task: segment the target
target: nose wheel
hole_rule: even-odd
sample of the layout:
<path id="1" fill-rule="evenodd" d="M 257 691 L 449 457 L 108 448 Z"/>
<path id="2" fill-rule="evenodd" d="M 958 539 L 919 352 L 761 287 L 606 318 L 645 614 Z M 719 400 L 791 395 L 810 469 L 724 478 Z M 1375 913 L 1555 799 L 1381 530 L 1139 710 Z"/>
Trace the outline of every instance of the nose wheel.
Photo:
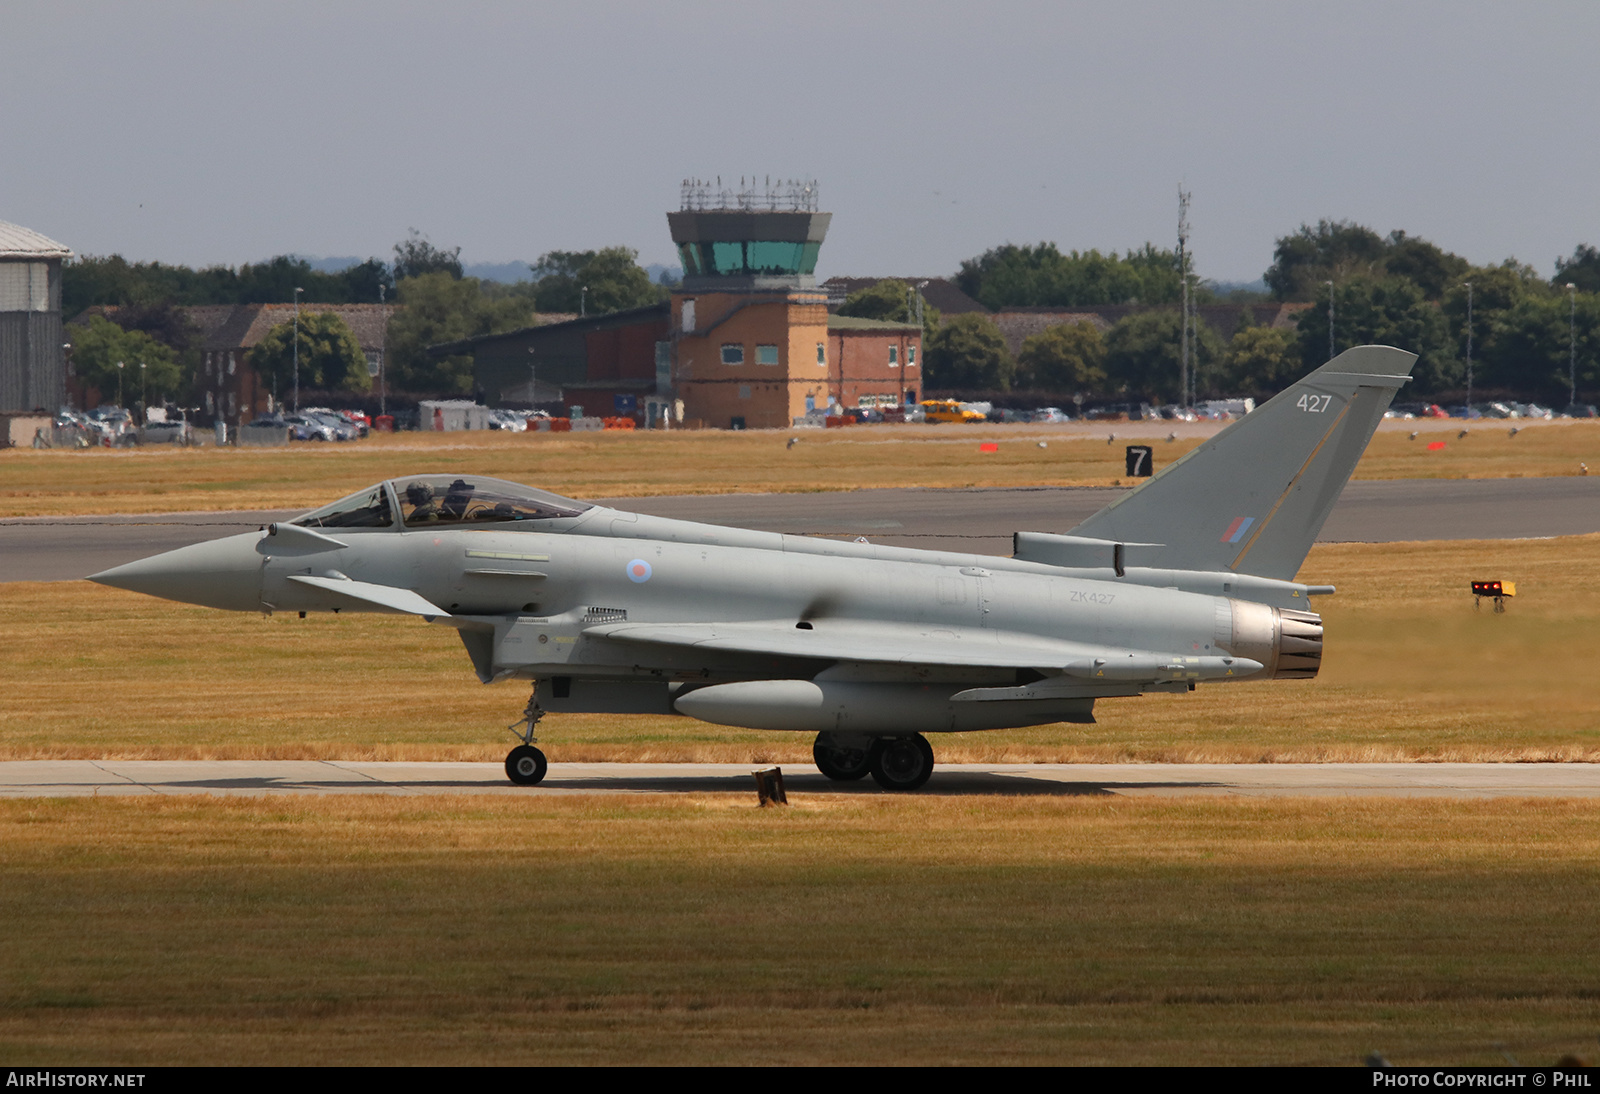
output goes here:
<path id="1" fill-rule="evenodd" d="M 542 751 L 530 745 L 519 745 L 508 753 L 505 763 L 505 768 L 508 778 L 517 785 L 528 786 L 537 785 L 546 776 L 548 765 L 547 760 Z"/>

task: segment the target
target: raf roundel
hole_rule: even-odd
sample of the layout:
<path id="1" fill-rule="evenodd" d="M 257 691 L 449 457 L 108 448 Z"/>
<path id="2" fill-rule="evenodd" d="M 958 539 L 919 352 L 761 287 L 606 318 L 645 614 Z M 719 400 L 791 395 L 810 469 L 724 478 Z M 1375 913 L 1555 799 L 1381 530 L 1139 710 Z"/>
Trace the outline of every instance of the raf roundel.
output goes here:
<path id="1" fill-rule="evenodd" d="M 629 562 L 626 568 L 629 579 L 635 583 L 643 583 L 649 580 L 652 575 L 652 569 L 649 563 L 641 559 L 634 559 Z"/>

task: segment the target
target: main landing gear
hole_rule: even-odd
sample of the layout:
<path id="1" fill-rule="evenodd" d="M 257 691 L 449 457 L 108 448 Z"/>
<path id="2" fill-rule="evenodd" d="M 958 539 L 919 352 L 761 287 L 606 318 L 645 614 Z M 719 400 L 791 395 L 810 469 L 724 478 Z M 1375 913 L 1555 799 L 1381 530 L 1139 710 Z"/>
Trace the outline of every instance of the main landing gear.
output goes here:
<path id="1" fill-rule="evenodd" d="M 932 748 L 922 734 L 888 737 L 823 732 L 819 734 L 813 748 L 814 761 L 823 774 L 836 781 L 850 781 L 859 779 L 870 773 L 881 788 L 894 791 L 914 791 L 926 783 L 934 768 Z"/>
<path id="2" fill-rule="evenodd" d="M 537 703 L 537 684 L 521 719 L 507 728 L 522 740 L 522 744 L 511 749 L 506 758 L 505 769 L 509 780 L 517 785 L 533 786 L 541 782 L 547 773 L 548 763 L 543 752 L 533 746 L 535 727 L 545 714 Z"/>

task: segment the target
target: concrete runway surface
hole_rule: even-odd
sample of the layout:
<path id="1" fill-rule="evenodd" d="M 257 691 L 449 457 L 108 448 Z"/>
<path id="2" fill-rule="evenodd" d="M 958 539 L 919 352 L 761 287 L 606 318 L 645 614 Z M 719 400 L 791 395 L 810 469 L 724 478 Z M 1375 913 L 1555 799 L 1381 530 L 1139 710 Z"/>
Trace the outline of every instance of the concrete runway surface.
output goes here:
<path id="1" fill-rule="evenodd" d="M 528 789 L 509 784 L 499 763 L 451 762 L 44 760 L 0 763 L 0 798 L 179 795 L 270 796 L 289 794 L 370 794 L 407 796 L 440 794 L 553 795 L 577 794 L 710 793 L 748 796 L 755 803 L 754 764 L 553 763 L 543 784 Z M 1323 764 L 942 764 L 919 794 L 1089 796 L 1361 796 L 1471 798 L 1510 797 L 1600 797 L 1600 764 L 1430 763 Z M 850 783 L 830 782 L 808 763 L 784 766 L 786 789 L 795 793 L 882 794 L 870 778 Z"/>
<path id="2" fill-rule="evenodd" d="M 1122 491 L 1109 488 L 1028 487 L 979 489 L 882 489 L 834 493 L 683 496 L 593 500 L 625 510 L 710 523 L 800 534 L 864 537 L 888 545 L 1003 556 L 1011 554 L 1011 534 L 1018 530 L 1065 532 L 1115 499 Z M 1387 542 L 1415 540 L 1532 538 L 1600 532 L 1600 476 L 1531 479 L 1356 481 L 1348 485 L 1318 539 L 1322 542 Z M 94 572 L 188 544 L 253 530 L 269 522 L 298 515 L 298 511 L 239 511 L 69 518 L 22 518 L 0 521 L 0 582 L 78 580 Z"/>

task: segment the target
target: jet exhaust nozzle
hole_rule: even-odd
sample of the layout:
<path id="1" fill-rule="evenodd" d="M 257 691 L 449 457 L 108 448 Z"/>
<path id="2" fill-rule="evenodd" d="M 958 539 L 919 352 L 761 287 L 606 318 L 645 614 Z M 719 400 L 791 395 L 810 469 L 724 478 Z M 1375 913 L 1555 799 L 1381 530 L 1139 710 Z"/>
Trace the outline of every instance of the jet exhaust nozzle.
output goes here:
<path id="1" fill-rule="evenodd" d="M 1227 648 L 1235 656 L 1261 662 L 1266 668 L 1261 678 L 1282 679 L 1311 679 L 1319 673 L 1323 646 L 1323 625 L 1320 616 L 1315 613 L 1275 607 L 1239 600 L 1228 600 L 1228 611 L 1219 611 L 1217 644 Z"/>

